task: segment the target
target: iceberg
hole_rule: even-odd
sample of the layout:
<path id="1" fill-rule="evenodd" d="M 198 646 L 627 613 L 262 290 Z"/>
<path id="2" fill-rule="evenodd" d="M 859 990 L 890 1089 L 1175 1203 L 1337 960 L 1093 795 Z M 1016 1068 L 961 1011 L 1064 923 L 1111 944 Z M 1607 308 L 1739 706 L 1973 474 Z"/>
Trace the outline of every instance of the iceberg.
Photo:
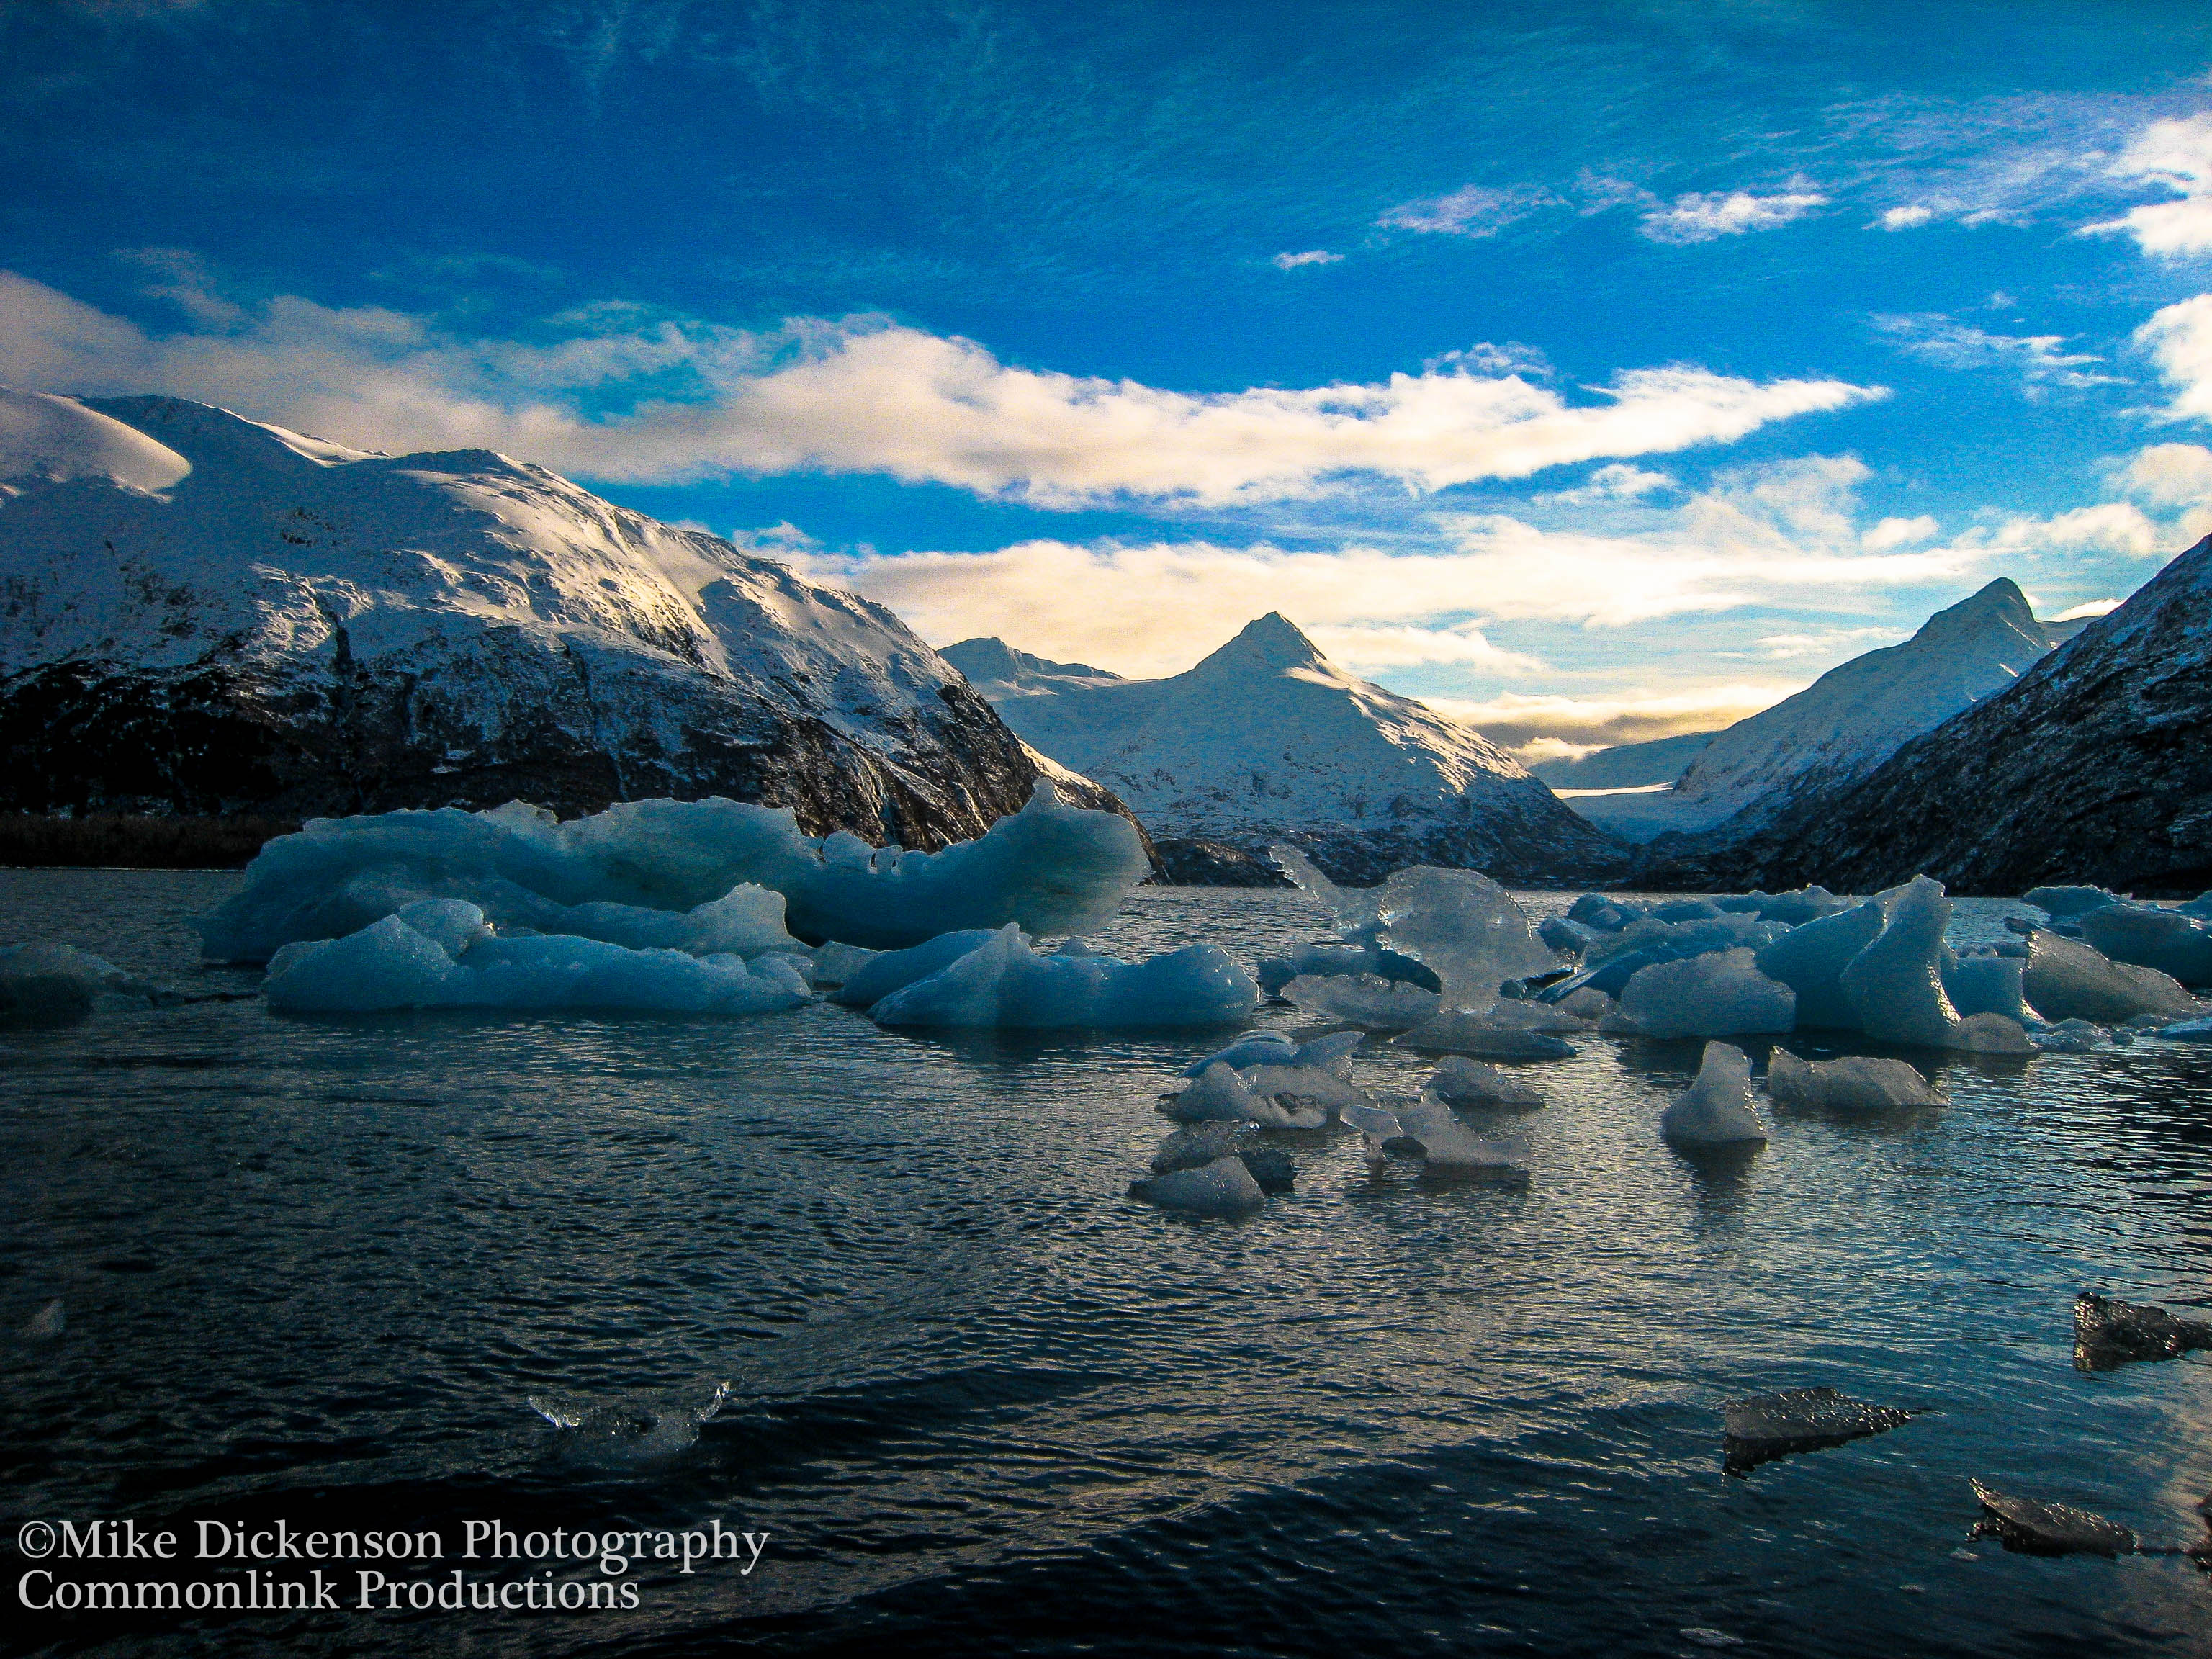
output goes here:
<path id="1" fill-rule="evenodd" d="M 1264 993 L 1271 996 L 1279 995 L 1289 982 L 1302 975 L 1315 976 L 1373 975 L 1389 980 L 1406 982 L 1431 992 L 1441 991 L 1441 981 L 1425 965 L 1395 951 L 1382 947 L 1339 943 L 1300 944 L 1288 956 L 1261 959 L 1256 975 Z"/>
<path id="2" fill-rule="evenodd" d="M 1438 1061 L 1435 1072 L 1424 1086 L 1424 1098 L 1432 1097 L 1455 1108 L 1473 1107 L 1532 1109 L 1543 1107 L 1546 1098 L 1539 1090 L 1480 1060 L 1451 1054 Z"/>
<path id="3" fill-rule="evenodd" d="M 1449 1108 L 1438 1102 L 1425 1102 L 1401 1109 L 1396 1115 L 1400 1133 L 1421 1144 L 1425 1162 L 1431 1169 L 1455 1170 L 1506 1170 L 1525 1174 L 1513 1161 L 1514 1149 L 1508 1145 L 1479 1137 L 1455 1117 Z"/>
<path id="4" fill-rule="evenodd" d="M 1996 1012 L 1981 1012 L 1965 1017 L 1951 1033 L 1946 1046 L 1957 1051 L 1996 1056 L 2030 1056 L 2037 1051 L 2022 1024 Z"/>
<path id="5" fill-rule="evenodd" d="M 1843 990 L 1841 975 L 1851 960 L 1881 933 L 1885 920 L 1881 904 L 1869 902 L 1803 923 L 1757 950 L 1753 963 L 1762 974 L 1790 987 L 1796 996 L 1795 1022 L 1797 1028 L 1858 1030 L 1861 1017 Z"/>
<path id="6" fill-rule="evenodd" d="M 698 957 L 659 947 L 637 950 L 583 938 L 542 935 L 504 939 L 493 933 L 474 906 L 458 901 L 420 901 L 342 939 L 289 944 L 272 959 L 264 990 L 271 1009 L 295 1012 L 365 1012 L 428 1008 L 605 1010 L 699 1014 L 743 1014 L 787 1010 L 810 1000 L 807 982 L 789 957 L 769 954 L 750 964 L 735 954 Z"/>
<path id="7" fill-rule="evenodd" d="M 1778 1045 L 1770 1055 L 1767 1091 L 1775 1103 L 1808 1109 L 1869 1113 L 1943 1103 L 1946 1097 L 1933 1088 L 1917 1069 L 1900 1060 L 1858 1056 L 1809 1063 Z"/>
<path id="8" fill-rule="evenodd" d="M 1378 1031 L 1405 1030 L 1434 1018 L 1441 1004 L 1440 996 L 1407 983 L 1384 980 L 1375 975 L 1316 976 L 1301 975 L 1282 988 L 1284 997 L 1308 1012 Z"/>
<path id="9" fill-rule="evenodd" d="M 1232 1153 L 1200 1166 L 1182 1169 L 1130 1183 L 1129 1194 L 1161 1208 L 1206 1218 L 1235 1218 L 1263 1208 L 1267 1196 L 1241 1157 Z"/>
<path id="10" fill-rule="evenodd" d="M 1663 1138 L 1686 1146 L 1765 1142 L 1767 1133 L 1753 1110 L 1749 1060 L 1743 1051 L 1726 1043 L 1710 1042 L 1705 1046 L 1694 1084 L 1666 1109 L 1660 1121 Z"/>
<path id="11" fill-rule="evenodd" d="M 1576 1057 L 1578 1051 L 1565 1041 L 1522 1021 L 1499 1016 L 1514 1005 L 1502 1003 L 1488 1014 L 1456 1010 L 1444 1012 L 1395 1039 L 1398 1045 L 1425 1052 L 1459 1054 L 1510 1060 L 1543 1060 Z"/>
<path id="12" fill-rule="evenodd" d="M 812 979 L 817 985 L 842 987 L 881 953 L 831 940 L 817 947 L 812 953 Z"/>
<path id="13" fill-rule="evenodd" d="M 1643 967 L 1630 979 L 1621 994 L 1620 1012 L 1644 1035 L 1664 1038 L 1786 1032 L 1795 1026 L 1796 998 L 1790 988 L 1759 971 L 1753 951 L 1740 947 Z"/>
<path id="14" fill-rule="evenodd" d="M 1007 1029 L 1181 1027 L 1242 1024 L 1258 1006 L 1259 988 L 1248 973 L 1217 945 L 1194 945 L 1132 963 L 1092 952 L 1076 939 L 1050 955 L 1036 952 L 1016 924 L 1009 923 L 982 943 L 947 964 L 902 987 L 868 1008 L 868 1017 L 880 1025 Z M 843 989 L 848 999 L 879 960 Z"/>
<path id="15" fill-rule="evenodd" d="M 1154 1175 L 1169 1174 L 1182 1169 L 1200 1167 L 1240 1152 L 1242 1140 L 1253 1127 L 1249 1121 L 1214 1121 L 1196 1123 L 1178 1128 L 1163 1139 L 1151 1159 L 1150 1167 Z"/>
<path id="16" fill-rule="evenodd" d="M 2153 969 L 2116 964 L 2088 945 L 2039 929 L 2030 935 L 2023 974 L 2025 999 L 2041 1018 L 2055 1022 L 2077 1018 L 2101 1024 L 2118 1024 L 2138 1014 L 2160 1013 L 2183 1017 L 2200 1012 L 2198 1005 L 2179 983 Z"/>
<path id="17" fill-rule="evenodd" d="M 1382 888 L 1377 911 L 1389 946 L 1425 964 L 1441 980 L 1444 1008 L 1481 1012 L 1497 1001 L 1504 981 L 1553 972 L 1562 966 L 1557 953 L 1539 940 L 1525 914 L 1500 884 L 1476 872 L 1419 866 L 1394 872 Z"/>
<path id="18" fill-rule="evenodd" d="M 2043 909 L 2053 923 L 2069 926 L 2090 912 L 2109 905 L 2127 903 L 2128 900 L 2099 886 L 2048 885 L 2033 888 L 2023 896 L 2025 902 Z"/>
<path id="19" fill-rule="evenodd" d="M 848 1006 L 868 1008 L 901 989 L 943 969 L 996 938 L 996 929 L 970 929 L 951 932 L 905 949 L 876 953 L 851 974 L 832 994 L 832 1000 Z"/>
<path id="20" fill-rule="evenodd" d="M 791 811 L 718 799 L 626 801 L 569 823 L 520 802 L 479 813 L 451 808 L 311 821 L 299 833 L 271 840 L 248 868 L 246 888 L 195 923 L 210 960 L 260 963 L 289 942 L 348 935 L 418 899 L 441 897 L 474 902 L 495 925 L 583 932 L 593 925 L 633 930 L 607 943 L 651 942 L 634 930 L 671 926 L 620 914 L 636 909 L 690 915 L 713 945 L 713 927 L 757 925 L 762 902 L 747 897 L 728 915 L 694 915 L 748 885 L 782 896 L 786 925 L 800 938 L 880 949 L 907 947 L 951 931 L 1017 924 L 1036 935 L 1078 933 L 1109 918 L 1149 868 L 1136 828 L 1118 815 L 1067 805 L 1042 778 L 1028 804 L 977 838 L 932 854 L 871 847 L 845 830 L 821 839 L 802 835 Z"/>
<path id="21" fill-rule="evenodd" d="M 2212 985 L 2212 921 L 2153 906 L 2115 902 L 2086 913 L 2079 921 L 2081 939 L 2117 964 L 2132 964 L 2158 971 L 2185 985 Z"/>
<path id="22" fill-rule="evenodd" d="M 2008 955 L 1960 954 L 1945 984 L 1956 1011 L 1964 1018 L 1982 1013 L 1999 1015 L 2025 1026 L 2040 1019 L 2024 998 L 2025 957 Z"/>
<path id="23" fill-rule="evenodd" d="M 1849 963 L 1840 976 L 1844 991 L 1858 1017 L 1859 1028 L 1877 1041 L 1932 1048 L 1949 1048 L 1961 1018 L 1945 990 L 1942 977 L 1947 950 L 1942 939 L 1953 908 L 1941 884 L 1923 875 L 1889 896 L 1889 918 L 1881 933 Z"/>

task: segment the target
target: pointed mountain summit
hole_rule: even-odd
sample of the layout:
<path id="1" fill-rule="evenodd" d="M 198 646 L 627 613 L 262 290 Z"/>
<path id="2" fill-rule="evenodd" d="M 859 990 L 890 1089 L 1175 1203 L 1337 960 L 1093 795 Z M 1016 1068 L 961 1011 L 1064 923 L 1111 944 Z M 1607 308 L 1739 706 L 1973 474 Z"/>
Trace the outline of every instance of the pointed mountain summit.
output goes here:
<path id="1" fill-rule="evenodd" d="M 1719 732 L 1691 761 L 1670 792 L 1661 795 L 1578 797 L 1576 809 L 1632 839 L 1648 840 L 1670 831 L 1727 841 L 1754 833 L 1803 796 L 1830 790 L 1870 772 L 1905 743 L 2012 684 L 2053 647 L 2020 588 L 2001 577 L 1966 599 L 1931 616 L 1909 641 L 1851 659 L 1820 676 L 1810 687 Z"/>
<path id="2" fill-rule="evenodd" d="M 1787 886 L 1809 874 L 1842 890 L 1872 890 L 1924 871 L 1962 893 L 2014 895 L 2045 883 L 2087 883 L 2150 896 L 2191 895 L 2212 885 L 2212 537 L 2180 555 L 2124 604 L 2040 659 L 2011 684 L 1904 745 L 1868 776 L 1796 803 L 1763 834 L 1705 862 L 1699 877 Z"/>
<path id="3" fill-rule="evenodd" d="M 945 650 L 1030 745 L 1115 791 L 1162 842 L 1203 842 L 1250 853 L 1279 840 L 1299 844 L 1338 880 L 1376 881 L 1395 868 L 1425 863 L 1481 869 L 1504 880 L 1575 880 L 1620 868 L 1624 854 L 1471 727 L 1343 672 L 1285 617 L 1269 612 L 1182 674 L 1159 680 L 1125 680 L 1078 665 L 1052 664 L 989 640 L 964 641 Z"/>
<path id="4" fill-rule="evenodd" d="M 924 848 L 975 835 L 1025 800 L 1040 765 L 963 679 L 887 611 L 703 533 L 677 529 L 613 505 L 546 470 L 483 450 L 392 456 L 351 449 L 176 398 L 74 399 L 0 389 L 0 809 L 307 816 L 525 799 L 571 812 L 640 796 L 716 794 L 792 807 L 810 834 L 841 828 Z"/>

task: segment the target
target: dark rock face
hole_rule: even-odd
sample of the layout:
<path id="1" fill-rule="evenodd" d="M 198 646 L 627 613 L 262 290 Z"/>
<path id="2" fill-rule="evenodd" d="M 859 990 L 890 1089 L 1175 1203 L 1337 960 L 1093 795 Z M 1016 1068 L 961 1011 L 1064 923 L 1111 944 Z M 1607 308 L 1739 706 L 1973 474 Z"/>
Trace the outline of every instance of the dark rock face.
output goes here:
<path id="1" fill-rule="evenodd" d="M 1162 840 L 1156 844 L 1156 863 L 1164 884 L 1188 886 L 1221 886 L 1287 889 L 1294 884 L 1265 857 L 1218 842 L 1188 838 Z"/>
<path id="2" fill-rule="evenodd" d="M 1652 845 L 1639 881 L 1711 891 L 1761 886 L 1774 891 L 1815 879 L 1838 890 L 1874 891 L 1924 872 L 1959 894 L 2015 895 L 2042 884 L 2091 884 L 2148 896 L 2192 896 L 2212 884 L 2212 541 L 2208 538 L 2176 559 L 2123 605 L 2037 663 L 2012 685 L 1905 745 L 1863 781 L 1793 803 L 1768 829 L 1734 846 L 1704 850 L 1668 837 Z"/>
<path id="3" fill-rule="evenodd" d="M 721 796 L 793 809 L 802 829 L 929 849 L 975 836 L 1023 805 L 1043 768 L 977 692 L 888 611 L 702 533 L 676 530 L 610 504 L 555 475 L 489 453 L 392 457 L 342 451 L 179 399 L 129 398 L 90 406 L 44 399 L 55 418 L 147 435 L 188 470 L 158 492 L 90 477 L 21 479 L 0 513 L 0 811 L 301 817 L 526 799 L 573 815 L 629 798 Z M 1105 790 L 1051 769 L 1065 795 L 1125 811 Z"/>

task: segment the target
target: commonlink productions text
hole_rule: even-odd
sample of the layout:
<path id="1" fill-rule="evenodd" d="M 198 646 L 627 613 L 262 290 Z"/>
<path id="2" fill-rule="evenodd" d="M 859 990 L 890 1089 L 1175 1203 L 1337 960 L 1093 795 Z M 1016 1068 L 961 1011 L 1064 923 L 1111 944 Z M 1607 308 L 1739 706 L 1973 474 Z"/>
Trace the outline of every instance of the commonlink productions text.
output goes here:
<path id="1" fill-rule="evenodd" d="M 284 1518 L 246 1523 L 215 1518 L 143 1525 L 134 1519 L 27 1520 L 16 1528 L 18 1607 L 40 1612 L 254 1612 L 265 1610 L 582 1612 L 634 1608 L 641 1606 L 640 1573 L 665 1577 L 720 1569 L 750 1577 L 769 1542 L 768 1532 L 733 1529 L 714 1517 L 689 1530 L 514 1528 L 502 1520 L 472 1520 L 438 1529 L 381 1529 L 303 1525 Z"/>

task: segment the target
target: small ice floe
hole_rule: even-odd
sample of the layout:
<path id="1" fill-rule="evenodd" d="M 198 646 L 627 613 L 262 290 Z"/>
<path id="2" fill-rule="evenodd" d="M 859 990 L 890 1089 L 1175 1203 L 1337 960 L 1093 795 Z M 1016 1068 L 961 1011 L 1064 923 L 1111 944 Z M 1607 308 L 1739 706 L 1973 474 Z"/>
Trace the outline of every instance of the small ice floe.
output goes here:
<path id="1" fill-rule="evenodd" d="M 1266 1194 L 1242 1158 L 1234 1152 L 1201 1165 L 1183 1168 L 1130 1183 L 1129 1195 L 1165 1209 L 1202 1217 L 1230 1218 L 1249 1214 L 1265 1206 Z"/>
<path id="2" fill-rule="evenodd" d="M 817 986 L 842 987 L 882 952 L 831 940 L 816 948 L 812 953 L 812 978 Z"/>
<path id="3" fill-rule="evenodd" d="M 1539 1027 L 1553 1012 L 1532 1004 L 1500 1001 L 1486 1012 L 1448 1010 L 1394 1039 L 1397 1045 L 1422 1052 L 1460 1054 L 1507 1060 L 1543 1060 L 1572 1058 L 1579 1053 L 1571 1044 Z M 1584 1030 L 1584 1023 L 1570 1016 L 1553 1029 Z M 1516 1012 L 1524 1008 L 1532 1012 L 1528 1017 Z"/>
<path id="4" fill-rule="evenodd" d="M 2103 1027 L 2081 1018 L 2069 1018 L 2030 1033 L 2029 1039 L 2036 1048 L 2046 1053 L 2075 1054 L 2087 1053 L 2108 1042 L 2110 1035 Z"/>
<path id="5" fill-rule="evenodd" d="M 2056 1555 L 2086 1553 L 2112 1557 L 2136 1552 L 2137 1539 L 2129 1528 L 2099 1515 L 2075 1507 L 1999 1493 L 1977 1479 L 1969 1483 L 1984 1513 L 1972 1532 L 1974 1536 L 1995 1536 L 2007 1550 L 2034 1554 Z"/>
<path id="6" fill-rule="evenodd" d="M 2154 968 L 2112 961 L 2088 945 L 2039 929 L 2028 935 L 2022 986 L 2027 1000 L 2043 1018 L 2054 1022 L 2076 1018 L 2103 1024 L 2118 1024 L 2140 1013 L 2155 1013 L 2182 1019 L 2201 1012 L 2197 1002 L 2176 980 Z"/>
<path id="7" fill-rule="evenodd" d="M 1528 1171 L 1512 1162 L 1512 1147 L 1477 1137 L 1439 1103 L 1428 1103 L 1395 1113 L 1374 1108 L 1346 1108 L 1342 1121 L 1362 1132 L 1369 1162 L 1380 1164 L 1392 1151 L 1419 1152 L 1426 1170 L 1445 1174 L 1525 1182 Z"/>
<path id="8" fill-rule="evenodd" d="M 2212 1323 L 2185 1319 L 2160 1305 L 2135 1304 L 2086 1291 L 2079 1294 L 2074 1306 L 2075 1364 L 2083 1371 L 2109 1370 L 2130 1362 L 2172 1359 L 2191 1351 L 2212 1351 Z"/>
<path id="9" fill-rule="evenodd" d="M 1279 995 L 1309 1013 L 1377 1031 L 1400 1031 L 1422 1024 L 1435 1017 L 1443 1001 L 1437 994 L 1402 981 L 1387 980 L 1373 975 L 1318 976 L 1301 975 L 1283 987 Z"/>
<path id="10" fill-rule="evenodd" d="M 702 1385 L 697 1392 L 673 1399 L 619 1398 L 602 1401 L 558 1394 L 529 1396 L 526 1403 L 558 1432 L 555 1443 L 562 1453 L 589 1462 L 627 1463 L 655 1462 L 686 1449 L 698 1440 L 700 1425 L 719 1414 L 730 1393 L 730 1383 L 721 1381 Z"/>
<path id="11" fill-rule="evenodd" d="M 1275 1194 L 1294 1191 L 1296 1167 L 1289 1154 L 1279 1148 L 1255 1145 L 1246 1139 L 1255 1127 L 1249 1123 L 1203 1122 L 1178 1129 L 1164 1139 L 1150 1160 L 1153 1178 L 1206 1167 L 1224 1158 L 1239 1158 L 1263 1192 Z M 1133 1185 L 1133 1196 L 1149 1197 L 1149 1183 L 1139 1182 L 1148 1189 L 1141 1193 Z"/>
<path id="12" fill-rule="evenodd" d="M 1708 1042 L 1705 1048 L 1698 1073 L 1692 1086 L 1668 1108 L 1660 1122 L 1663 1138 L 1680 1146 L 1694 1146 L 1761 1143 L 1768 1139 L 1767 1132 L 1753 1110 L 1749 1060 L 1742 1050 L 1719 1042 Z"/>
<path id="13" fill-rule="evenodd" d="M 1379 1164 L 1384 1158 L 1389 1142 L 1403 1136 L 1403 1131 L 1395 1113 L 1370 1106 L 1355 1106 L 1343 1109 L 1341 1121 L 1362 1133 L 1367 1156 L 1370 1163 Z"/>
<path id="14" fill-rule="evenodd" d="M 1198 1077 L 1212 1064 L 1221 1061 L 1237 1070 L 1256 1066 L 1300 1066 L 1322 1069 L 1342 1079 L 1350 1080 L 1350 1056 L 1365 1039 L 1364 1031 L 1336 1032 L 1299 1044 L 1279 1032 L 1254 1032 L 1183 1069 L 1183 1076 Z"/>
<path id="15" fill-rule="evenodd" d="M 870 1005 L 867 1017 L 880 1025 L 994 1030 L 1200 1026 L 1243 1024 L 1258 1005 L 1259 989 L 1249 974 L 1218 945 L 1193 945 L 1131 963 L 1096 951 L 1078 939 L 1048 954 L 1036 951 L 1016 925 L 1010 923 L 966 952 Z M 842 995 L 848 1000 L 878 962 L 846 986 Z"/>
<path id="16" fill-rule="evenodd" d="M 1438 1061 L 1435 1072 L 1423 1088 L 1424 1099 L 1432 1097 L 1455 1108 L 1480 1108 L 1524 1110 L 1542 1108 L 1546 1098 L 1538 1089 L 1480 1060 L 1450 1054 Z"/>
<path id="17" fill-rule="evenodd" d="M 27 1340 L 42 1340 L 56 1339 L 65 1333 L 66 1322 L 63 1299 L 57 1297 L 46 1304 L 22 1326 L 21 1335 Z"/>
<path id="18" fill-rule="evenodd" d="M 1738 947 L 1652 964 L 1637 970 L 1620 994 L 1619 1014 L 1632 1021 L 1642 1034 L 1660 1038 L 1702 1037 L 1790 1031 L 1796 1023 L 1796 995 L 1789 987 L 1759 971 L 1752 949 Z"/>
<path id="19" fill-rule="evenodd" d="M 1771 1054 L 1768 1074 L 1769 1096 L 1778 1106 L 1790 1106 L 1807 1109 L 1868 1113 L 1944 1103 L 1946 1097 L 1933 1087 L 1917 1069 L 1900 1060 L 1859 1056 L 1810 1063 L 1778 1045 Z"/>
<path id="20" fill-rule="evenodd" d="M 1241 1121 L 1277 1128 L 1313 1130 L 1324 1128 L 1343 1105 L 1365 1103 L 1366 1094 L 1321 1067 L 1254 1066 L 1241 1073 L 1223 1061 L 1215 1061 L 1181 1092 L 1164 1100 L 1158 1109 L 1178 1122 Z"/>
<path id="21" fill-rule="evenodd" d="M 131 973 L 88 952 L 64 944 L 27 944 L 0 947 L 0 1025 L 61 1024 L 97 1012 L 136 1011 L 201 1000 Z"/>
<path id="22" fill-rule="evenodd" d="M 1891 1430 L 1920 1414 L 1914 1411 L 1864 1402 L 1826 1386 L 1790 1389 L 1725 1402 L 1721 1408 L 1724 1423 L 1724 1466 L 1729 1473 L 1741 1474 L 1761 1463 L 1787 1455 L 1825 1449 Z"/>

